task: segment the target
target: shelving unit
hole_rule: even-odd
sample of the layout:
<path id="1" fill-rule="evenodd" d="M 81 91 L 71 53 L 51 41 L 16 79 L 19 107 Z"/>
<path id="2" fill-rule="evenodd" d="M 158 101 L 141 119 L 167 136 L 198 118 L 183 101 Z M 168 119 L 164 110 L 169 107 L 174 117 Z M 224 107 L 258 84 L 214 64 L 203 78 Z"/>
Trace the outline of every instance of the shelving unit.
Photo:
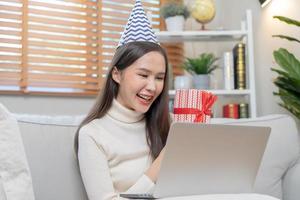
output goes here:
<path id="1" fill-rule="evenodd" d="M 244 37 L 247 35 L 247 31 L 241 30 L 221 30 L 219 31 L 192 31 L 172 32 L 165 31 L 159 32 L 157 34 L 158 40 L 161 42 L 175 42 L 200 41 L 239 41 Z"/>
<path id="2" fill-rule="evenodd" d="M 241 30 L 224 30 L 202 31 L 192 31 L 172 32 L 164 31 L 156 33 L 157 37 L 160 42 L 165 42 L 169 43 L 178 42 L 215 42 L 225 42 L 229 41 L 236 42 L 243 41 L 246 45 L 246 79 L 247 89 L 243 90 L 224 90 L 220 89 L 216 90 L 208 90 L 216 95 L 221 96 L 233 96 L 231 97 L 240 96 L 244 96 L 248 97 L 249 111 L 249 117 L 253 118 L 257 116 L 256 95 L 255 87 L 254 58 L 253 39 L 252 18 L 252 14 L 250 10 L 246 10 L 246 19 L 241 22 Z M 170 90 L 169 93 L 170 97 L 174 97 L 175 93 L 175 90 Z"/>

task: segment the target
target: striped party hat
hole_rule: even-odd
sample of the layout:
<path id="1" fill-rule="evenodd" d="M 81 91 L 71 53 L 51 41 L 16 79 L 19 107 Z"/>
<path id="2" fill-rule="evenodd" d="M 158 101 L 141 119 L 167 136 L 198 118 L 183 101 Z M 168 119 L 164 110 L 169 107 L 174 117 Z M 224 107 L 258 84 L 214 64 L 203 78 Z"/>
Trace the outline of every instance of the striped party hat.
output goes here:
<path id="1" fill-rule="evenodd" d="M 139 41 L 146 41 L 156 43 L 158 43 L 156 36 L 153 31 L 150 23 L 142 6 L 141 1 L 142 0 L 136 0 L 135 5 L 128 20 L 127 24 L 119 42 L 118 47 L 119 47 L 130 42 Z"/>

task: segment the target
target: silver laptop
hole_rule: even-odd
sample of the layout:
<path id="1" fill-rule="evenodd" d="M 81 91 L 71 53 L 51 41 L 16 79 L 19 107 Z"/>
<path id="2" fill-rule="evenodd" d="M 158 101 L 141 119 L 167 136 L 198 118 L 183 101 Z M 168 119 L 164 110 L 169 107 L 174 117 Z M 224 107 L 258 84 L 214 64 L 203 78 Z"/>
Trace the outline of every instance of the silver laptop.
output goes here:
<path id="1" fill-rule="evenodd" d="M 271 128 L 267 127 L 261 127 L 234 125 L 204 124 L 194 123 L 176 122 L 171 125 L 164 155 L 157 181 L 153 194 L 121 194 L 122 197 L 134 199 L 151 199 L 175 196 L 227 193 L 248 193 L 253 192 L 253 187 L 259 166 L 261 162 L 269 136 Z"/>

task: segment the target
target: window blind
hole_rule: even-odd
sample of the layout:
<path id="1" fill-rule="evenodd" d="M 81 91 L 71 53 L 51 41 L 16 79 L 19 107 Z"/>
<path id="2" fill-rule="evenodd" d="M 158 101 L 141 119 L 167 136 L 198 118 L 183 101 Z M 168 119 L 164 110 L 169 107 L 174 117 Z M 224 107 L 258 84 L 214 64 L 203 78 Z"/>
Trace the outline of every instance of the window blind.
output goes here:
<path id="1" fill-rule="evenodd" d="M 22 59 L 22 4 L 21 0 L 9 0 L 5 1 L 1 1 L 0 6 L 0 84 L 2 89 L 17 90 L 21 81 L 22 73 L 21 63 Z"/>
<path id="2" fill-rule="evenodd" d="M 183 74 L 183 70 L 184 54 L 184 47 L 183 43 L 163 43 L 162 46 L 166 49 L 170 66 L 172 67 L 173 75 L 174 76 L 181 75 Z"/>
<path id="3" fill-rule="evenodd" d="M 1 48 L 5 47 L 1 59 L 1 85 L 7 85 L 1 89 L 26 93 L 56 93 L 93 94 L 99 89 L 101 68 L 98 65 L 98 8 L 98 3 L 94 1 L 68 0 L 53 0 L 49 1 L 45 0 L 9 0 L 5 1 L 1 0 L 0 20 L 3 23 L 10 19 L 11 23 L 2 24 L 1 29 L 1 38 L 3 41 Z M 11 35 L 8 30 L 14 31 L 14 41 L 3 40 Z M 9 42 L 13 42 L 13 47 L 7 48 Z M 7 58 L 7 54 L 13 55 Z"/>
<path id="4" fill-rule="evenodd" d="M 104 79 L 122 32 L 132 9 L 134 0 L 17 0 L 0 0 L 0 91 L 27 94 L 82 95 L 93 95 L 97 94 L 103 83 Z M 160 5 L 160 0 L 143 0 L 143 5 L 155 31 L 159 31 L 161 22 L 159 11 Z M 176 62 L 176 56 L 170 60 Z M 172 47 L 173 51 L 177 49 Z"/>

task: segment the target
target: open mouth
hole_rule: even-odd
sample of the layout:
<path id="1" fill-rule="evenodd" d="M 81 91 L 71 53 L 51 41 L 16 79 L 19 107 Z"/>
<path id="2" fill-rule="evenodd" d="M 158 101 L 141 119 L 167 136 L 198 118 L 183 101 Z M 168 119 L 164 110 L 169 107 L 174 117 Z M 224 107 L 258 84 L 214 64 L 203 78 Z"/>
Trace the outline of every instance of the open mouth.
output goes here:
<path id="1" fill-rule="evenodd" d="M 142 94 L 137 94 L 137 96 L 145 102 L 148 103 L 152 101 L 153 97 L 153 96 L 146 95 Z"/>

